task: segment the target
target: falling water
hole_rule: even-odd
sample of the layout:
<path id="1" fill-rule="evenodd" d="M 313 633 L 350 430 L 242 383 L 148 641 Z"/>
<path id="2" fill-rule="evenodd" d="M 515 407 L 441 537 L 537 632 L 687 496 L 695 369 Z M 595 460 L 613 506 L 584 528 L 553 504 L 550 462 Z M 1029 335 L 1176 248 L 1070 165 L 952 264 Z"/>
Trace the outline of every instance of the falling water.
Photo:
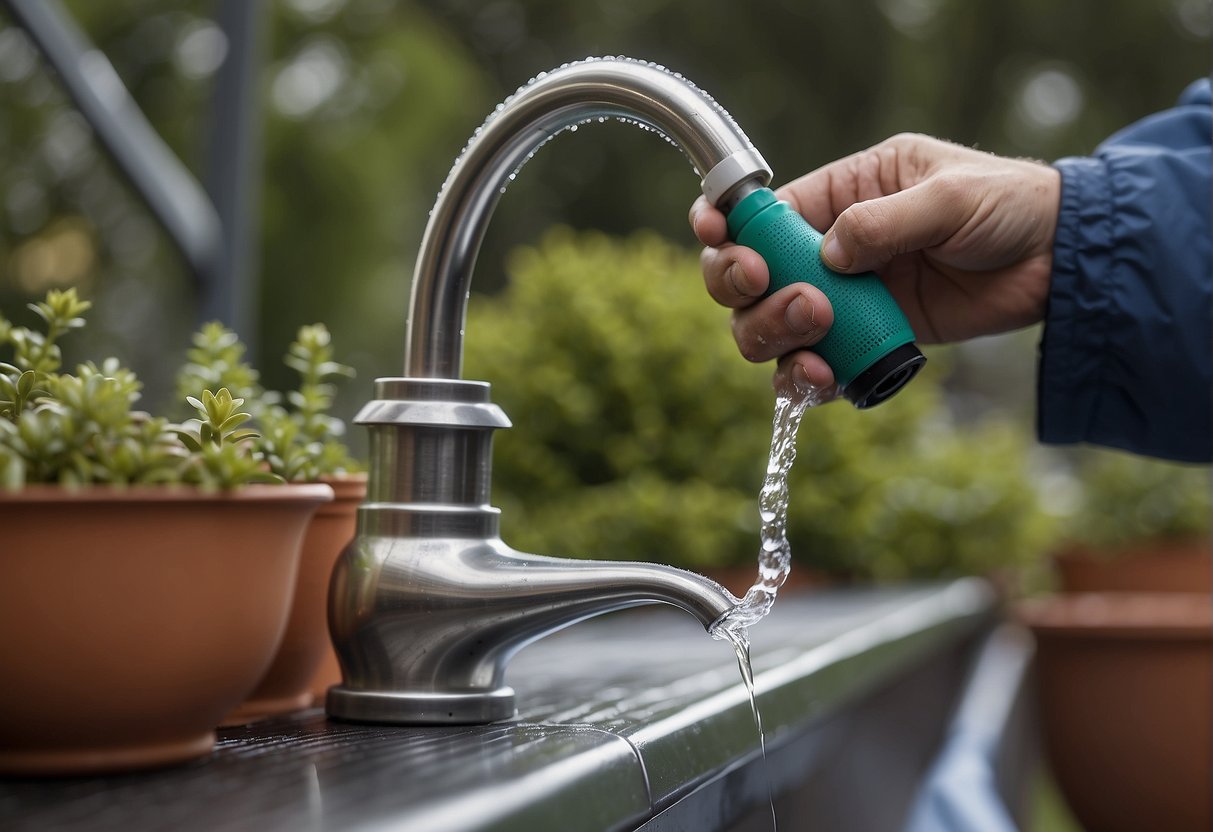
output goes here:
<path id="1" fill-rule="evenodd" d="M 759 499 L 761 522 L 758 578 L 740 601 L 712 627 L 712 636 L 718 638 L 727 638 L 726 633 L 739 634 L 743 642 L 748 644 L 747 629 L 767 615 L 774 603 L 777 594 L 790 573 L 791 554 L 786 535 L 788 499 L 788 475 L 796 457 L 796 436 L 801 419 L 806 409 L 827 400 L 833 392 L 784 381 L 777 392 L 772 427 L 772 437 L 766 473 Z"/>
<path id="2" fill-rule="evenodd" d="M 750 658 L 748 628 L 766 616 L 775 602 L 776 595 L 790 573 L 791 555 L 786 533 L 788 498 L 787 478 L 796 456 L 796 437 L 801 419 L 806 409 L 829 399 L 834 392 L 784 381 L 777 392 L 772 428 L 772 438 L 767 468 L 759 502 L 761 521 L 758 578 L 742 599 L 710 629 L 711 637 L 729 642 L 735 651 L 740 671 L 748 692 L 754 720 L 759 734 L 764 768 L 767 764 L 765 737 L 757 701 Z M 773 830 L 778 830 L 769 772 L 766 776 Z"/>

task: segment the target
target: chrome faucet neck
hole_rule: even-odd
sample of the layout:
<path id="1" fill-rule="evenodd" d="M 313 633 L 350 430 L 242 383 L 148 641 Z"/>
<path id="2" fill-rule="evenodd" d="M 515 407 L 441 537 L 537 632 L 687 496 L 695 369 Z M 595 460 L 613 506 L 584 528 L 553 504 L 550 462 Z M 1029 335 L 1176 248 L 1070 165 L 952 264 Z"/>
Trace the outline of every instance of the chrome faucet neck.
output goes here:
<path id="1" fill-rule="evenodd" d="M 599 118 L 622 118 L 639 122 L 665 135 L 686 154 L 702 181 L 701 187 L 713 202 L 723 202 L 738 185 L 756 179 L 766 186 L 772 177 L 769 167 L 728 113 L 689 81 L 656 65 L 627 59 L 587 59 L 541 75 L 506 100 L 474 134 L 452 169 L 430 215 L 415 268 L 408 324 L 408 344 L 405 362 L 406 375 L 419 378 L 459 378 L 462 371 L 463 329 L 472 272 L 491 215 L 509 179 L 540 146 L 564 129 Z"/>

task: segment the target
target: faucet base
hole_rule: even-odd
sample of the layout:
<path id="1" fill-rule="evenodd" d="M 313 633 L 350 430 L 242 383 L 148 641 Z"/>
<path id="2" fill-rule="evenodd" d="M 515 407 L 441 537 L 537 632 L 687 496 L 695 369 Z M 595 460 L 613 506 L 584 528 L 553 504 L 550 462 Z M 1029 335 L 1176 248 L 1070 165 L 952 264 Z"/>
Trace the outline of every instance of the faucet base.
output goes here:
<path id="1" fill-rule="evenodd" d="M 355 690 L 340 685 L 329 688 L 326 699 L 326 710 L 329 717 L 345 721 L 409 725 L 430 724 L 480 724 L 507 720 L 515 715 L 515 692 L 510 686 L 503 686 L 493 691 L 452 693 Z"/>

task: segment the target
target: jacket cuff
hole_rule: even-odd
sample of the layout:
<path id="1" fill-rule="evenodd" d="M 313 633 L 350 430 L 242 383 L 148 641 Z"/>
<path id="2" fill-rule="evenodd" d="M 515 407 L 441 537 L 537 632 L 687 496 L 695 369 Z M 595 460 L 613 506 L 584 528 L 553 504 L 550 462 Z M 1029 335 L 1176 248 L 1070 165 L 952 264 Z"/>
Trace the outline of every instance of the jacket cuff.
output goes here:
<path id="1" fill-rule="evenodd" d="M 1105 285 L 1113 274 L 1112 192 L 1105 162 L 1098 158 L 1073 157 L 1059 160 L 1053 165 L 1061 174 L 1060 206 L 1053 250 L 1052 277 L 1040 350 L 1038 381 L 1038 434 L 1042 443 L 1073 443 L 1088 440 L 1097 408 L 1109 328 L 1116 325 L 1109 287 Z"/>

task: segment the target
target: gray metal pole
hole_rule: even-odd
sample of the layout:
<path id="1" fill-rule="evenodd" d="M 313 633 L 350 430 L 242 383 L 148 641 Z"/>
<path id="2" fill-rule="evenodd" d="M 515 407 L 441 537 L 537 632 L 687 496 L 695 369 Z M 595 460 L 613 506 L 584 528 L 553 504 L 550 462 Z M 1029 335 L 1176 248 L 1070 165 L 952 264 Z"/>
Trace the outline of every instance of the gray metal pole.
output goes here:
<path id="1" fill-rule="evenodd" d="M 15 20 L 21 25 L 62 80 L 64 87 L 113 159 L 184 257 L 204 297 L 213 291 L 223 235 L 220 216 L 198 182 L 153 129 L 102 52 L 91 46 L 57 0 L 2 0 Z"/>
<path id="2" fill-rule="evenodd" d="M 224 231 L 221 244 L 215 285 L 203 296 L 202 320 L 219 319 L 236 329 L 250 349 L 249 360 L 255 360 L 259 303 L 258 252 L 262 156 L 261 132 L 260 75 L 263 24 L 267 4 L 261 0 L 221 0 L 216 19 L 227 40 L 227 53 L 217 76 L 212 102 L 206 185 Z"/>

